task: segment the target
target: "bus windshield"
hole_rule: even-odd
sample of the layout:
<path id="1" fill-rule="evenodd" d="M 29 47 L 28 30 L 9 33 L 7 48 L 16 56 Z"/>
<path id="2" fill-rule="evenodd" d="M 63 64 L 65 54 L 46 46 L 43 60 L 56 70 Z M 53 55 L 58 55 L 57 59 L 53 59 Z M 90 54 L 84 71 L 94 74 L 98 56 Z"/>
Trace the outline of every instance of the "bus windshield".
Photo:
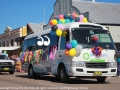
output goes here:
<path id="1" fill-rule="evenodd" d="M 109 46 L 109 49 L 115 49 L 115 46 L 112 39 L 110 34 L 109 31 L 101 29 L 93 28 L 72 28 L 71 31 L 72 35 L 72 39 L 78 40 L 76 41 L 81 45 L 82 45 L 83 48 L 90 48 L 94 46 L 100 46 L 104 49 L 106 49 L 106 46 Z M 98 39 L 97 43 L 93 43 L 92 39 L 90 39 L 94 36 L 97 36 L 98 38 Z"/>

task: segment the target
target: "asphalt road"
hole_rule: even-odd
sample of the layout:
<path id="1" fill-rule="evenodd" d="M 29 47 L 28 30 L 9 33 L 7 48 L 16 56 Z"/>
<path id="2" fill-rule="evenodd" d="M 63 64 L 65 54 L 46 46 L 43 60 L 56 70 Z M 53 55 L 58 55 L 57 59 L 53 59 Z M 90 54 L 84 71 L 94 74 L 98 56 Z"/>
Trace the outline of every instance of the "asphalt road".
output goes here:
<path id="1" fill-rule="evenodd" d="M 27 73 L 23 73 L 15 72 L 14 75 L 10 75 L 9 73 L 1 73 L 0 76 L 0 90 L 120 90 L 120 77 L 115 77 L 107 78 L 105 83 L 101 83 L 103 84 L 97 82 L 96 79 L 84 79 L 70 78 L 68 83 L 62 83 L 53 76 L 49 75 L 50 76 L 41 76 L 40 78 L 32 79 L 27 76 Z"/>

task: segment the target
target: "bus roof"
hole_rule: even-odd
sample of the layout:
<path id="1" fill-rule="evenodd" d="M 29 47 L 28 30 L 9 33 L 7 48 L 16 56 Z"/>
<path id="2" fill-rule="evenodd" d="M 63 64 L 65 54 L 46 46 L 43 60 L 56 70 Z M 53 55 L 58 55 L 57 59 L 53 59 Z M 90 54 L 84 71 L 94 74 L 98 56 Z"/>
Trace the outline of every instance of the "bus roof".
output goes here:
<path id="1" fill-rule="evenodd" d="M 90 23 L 76 22 L 71 22 L 73 23 L 69 23 L 63 24 L 63 25 L 65 29 L 70 28 L 80 27 L 80 25 L 85 25 L 88 26 L 86 25 L 90 26 L 90 25 L 94 26 L 98 26 L 105 30 L 108 30 L 106 27 L 98 24 Z M 26 37 L 25 39 L 27 39 L 38 36 L 49 33 L 51 30 L 51 28 L 44 30 L 37 33 L 34 33 L 27 36 Z"/>

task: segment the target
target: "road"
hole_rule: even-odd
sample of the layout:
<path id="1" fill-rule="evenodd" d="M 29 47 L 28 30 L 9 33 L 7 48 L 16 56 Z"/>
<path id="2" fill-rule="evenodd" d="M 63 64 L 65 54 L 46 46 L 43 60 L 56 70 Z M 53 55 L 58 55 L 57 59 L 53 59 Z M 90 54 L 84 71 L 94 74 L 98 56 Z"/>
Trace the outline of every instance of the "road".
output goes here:
<path id="1" fill-rule="evenodd" d="M 9 73 L 1 73 L 0 76 L 0 90 L 120 90 L 120 77 L 115 77 L 107 78 L 105 83 L 101 84 L 102 83 L 97 83 L 96 79 L 84 79 L 70 78 L 69 82 L 67 83 L 62 83 L 53 76 L 52 75 L 46 76 L 41 76 L 40 78 L 32 79 L 27 76 L 27 73 L 25 73 L 15 72 L 14 75 L 10 75 Z"/>

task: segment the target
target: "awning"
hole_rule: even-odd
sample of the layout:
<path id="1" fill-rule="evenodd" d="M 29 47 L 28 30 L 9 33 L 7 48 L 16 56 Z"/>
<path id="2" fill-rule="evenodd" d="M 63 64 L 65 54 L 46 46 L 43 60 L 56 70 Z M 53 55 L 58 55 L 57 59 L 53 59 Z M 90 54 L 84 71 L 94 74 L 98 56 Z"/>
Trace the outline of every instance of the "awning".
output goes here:
<path id="1" fill-rule="evenodd" d="M 20 46 L 16 46 L 12 47 L 0 47 L 0 50 L 16 50 L 20 48 Z"/>

